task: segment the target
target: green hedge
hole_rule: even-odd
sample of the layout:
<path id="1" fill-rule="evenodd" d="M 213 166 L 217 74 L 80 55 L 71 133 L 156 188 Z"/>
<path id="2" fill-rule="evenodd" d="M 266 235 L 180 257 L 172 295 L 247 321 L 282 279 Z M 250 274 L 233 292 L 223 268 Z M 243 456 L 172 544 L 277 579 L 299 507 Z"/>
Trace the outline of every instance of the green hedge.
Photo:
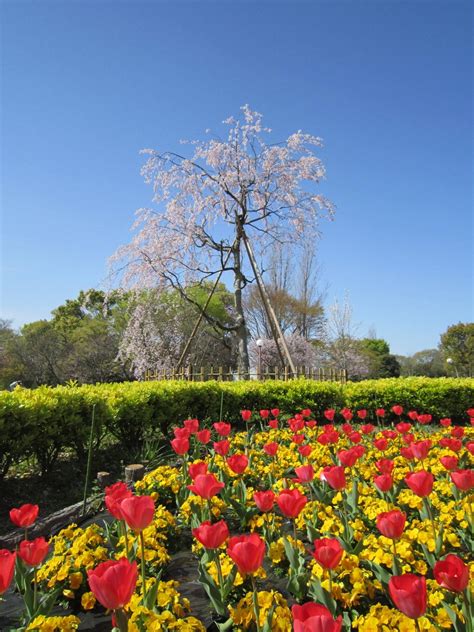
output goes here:
<path id="1" fill-rule="evenodd" d="M 171 382 L 139 382 L 77 386 L 41 387 L 34 390 L 19 388 L 12 392 L 0 392 L 0 479 L 14 462 L 34 454 L 43 472 L 48 471 L 62 449 L 72 448 L 80 459 L 85 457 L 93 405 L 97 406 L 95 442 L 97 447 L 105 436 L 115 439 L 126 448 L 133 448 L 140 444 L 145 434 L 158 430 L 165 433 L 173 426 L 189 416 L 216 421 L 219 416 L 221 396 L 223 392 L 223 418 L 235 422 L 240 421 L 240 409 L 247 408 L 256 410 L 277 406 L 285 415 L 309 407 L 318 420 L 323 420 L 323 411 L 328 408 L 339 410 L 344 406 L 354 409 L 365 408 L 372 414 L 376 407 L 384 407 L 389 411 L 394 404 L 401 404 L 406 411 L 414 409 L 421 413 L 431 413 L 435 419 L 448 416 L 456 422 L 466 422 L 466 410 L 474 405 L 474 379 L 422 378 L 396 378 L 353 383 L 318 382 L 309 380 L 221 383 L 213 381 L 201 383 Z"/>

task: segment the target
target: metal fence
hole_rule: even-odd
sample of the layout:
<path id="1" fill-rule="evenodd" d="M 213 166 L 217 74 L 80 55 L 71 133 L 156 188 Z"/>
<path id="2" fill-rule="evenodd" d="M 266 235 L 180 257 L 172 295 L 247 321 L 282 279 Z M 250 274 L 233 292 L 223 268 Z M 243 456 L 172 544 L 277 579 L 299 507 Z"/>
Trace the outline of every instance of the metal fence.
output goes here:
<path id="1" fill-rule="evenodd" d="M 300 366 L 296 368 L 295 372 L 291 372 L 290 367 L 264 367 L 261 371 L 255 370 L 251 371 L 247 374 L 241 373 L 237 370 L 230 367 L 215 367 L 211 366 L 189 366 L 178 368 L 164 368 L 157 370 L 147 369 L 143 377 L 144 381 L 178 380 L 202 382 L 210 380 L 225 381 L 236 381 L 246 379 L 263 381 L 268 380 L 289 380 L 302 377 L 318 381 L 337 381 L 343 383 L 347 382 L 347 370 L 340 370 Z"/>

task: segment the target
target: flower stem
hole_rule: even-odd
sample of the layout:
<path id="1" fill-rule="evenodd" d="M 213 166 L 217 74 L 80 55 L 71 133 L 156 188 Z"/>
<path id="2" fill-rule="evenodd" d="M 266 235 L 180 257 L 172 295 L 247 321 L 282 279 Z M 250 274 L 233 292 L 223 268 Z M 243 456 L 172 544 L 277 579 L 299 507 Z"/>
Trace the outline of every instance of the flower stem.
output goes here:
<path id="1" fill-rule="evenodd" d="M 218 548 L 215 552 L 215 558 L 217 570 L 219 584 L 221 595 L 222 600 L 223 598 L 224 583 L 221 564 L 220 559 L 219 551 Z"/>
<path id="2" fill-rule="evenodd" d="M 256 620 L 256 628 L 257 632 L 261 632 L 260 622 L 259 620 L 260 612 L 258 602 L 258 596 L 255 578 L 252 574 L 252 576 L 253 600 L 254 609 Z"/>
<path id="3" fill-rule="evenodd" d="M 37 569 L 38 568 L 34 567 L 34 578 L 33 599 L 33 617 L 36 612 L 37 604 Z"/>
<path id="4" fill-rule="evenodd" d="M 422 500 L 424 501 L 427 512 L 432 525 L 435 549 L 436 549 L 437 536 L 437 532 L 433 516 L 431 509 L 429 500 L 426 497 Z"/>
<path id="5" fill-rule="evenodd" d="M 143 602 L 147 601 L 146 600 L 146 580 L 145 557 L 145 549 L 143 531 L 140 531 L 141 556 L 141 569 L 143 589 Z"/>
<path id="6" fill-rule="evenodd" d="M 123 529 L 124 537 L 125 541 L 126 555 L 127 558 L 130 562 L 129 553 L 129 549 L 128 530 L 127 525 L 125 521 L 121 521 L 121 522 Z"/>

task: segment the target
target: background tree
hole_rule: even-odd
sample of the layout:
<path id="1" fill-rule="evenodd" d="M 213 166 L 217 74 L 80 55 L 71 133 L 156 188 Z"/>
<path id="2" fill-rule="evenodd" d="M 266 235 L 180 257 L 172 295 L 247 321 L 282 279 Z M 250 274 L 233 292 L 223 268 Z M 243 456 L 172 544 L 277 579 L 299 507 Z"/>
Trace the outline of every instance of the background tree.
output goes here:
<path id="1" fill-rule="evenodd" d="M 244 311 L 242 292 L 251 279 L 243 260 L 244 238 L 245 233 L 258 248 L 267 248 L 276 243 L 294 243 L 304 235 L 317 235 L 318 222 L 322 213 L 333 214 L 332 206 L 324 197 L 316 193 L 314 186 L 324 177 L 324 167 L 313 151 L 322 145 L 320 138 L 297 131 L 282 142 L 267 144 L 266 137 L 271 130 L 262 126 L 262 116 L 244 105 L 241 118 L 227 118 L 228 133 L 225 139 L 216 137 L 207 141 L 190 143 L 193 150 L 190 158 L 174 152 L 145 150 L 149 157 L 142 171 L 146 182 L 152 184 L 154 192 L 153 201 L 160 207 L 140 209 L 135 225 L 136 233 L 131 243 L 119 249 L 114 258 L 116 269 L 122 271 L 121 278 L 124 286 L 136 288 L 170 287 L 177 289 L 185 300 L 198 307 L 189 291 L 190 287 L 206 282 L 223 270 L 232 276 L 234 308 L 231 323 L 207 318 L 209 323 L 232 335 L 240 372 L 248 373 L 248 330 Z"/>
<path id="2" fill-rule="evenodd" d="M 189 339 L 199 312 L 193 305 L 203 306 L 209 294 L 211 284 L 205 284 L 187 290 L 193 303 L 184 300 L 178 291 L 171 289 L 159 291 L 151 290 L 141 292 L 130 306 L 130 317 L 121 341 L 119 357 L 124 361 L 131 364 L 135 377 L 142 378 L 147 369 L 156 371 L 176 367 L 186 344 Z M 188 353 L 186 364 L 200 366 L 230 366 L 232 362 L 232 345 L 228 334 L 224 335 L 220 328 L 205 321 L 199 327 Z M 223 284 L 219 284 L 208 306 L 209 318 L 217 322 L 232 322 L 232 295 Z"/>
<path id="3" fill-rule="evenodd" d="M 12 382 L 24 380 L 24 368 L 21 362 L 15 353 L 15 342 L 18 335 L 11 326 L 11 321 L 0 319 L 0 389 L 7 389 Z"/>
<path id="4" fill-rule="evenodd" d="M 427 349 L 415 353 L 410 356 L 395 356 L 400 366 L 400 376 L 406 376 L 414 375 L 416 376 L 439 377 L 446 375 L 446 367 L 441 353 L 439 349 Z"/>
<path id="5" fill-rule="evenodd" d="M 389 345 L 384 339 L 372 338 L 364 338 L 359 341 L 360 351 L 367 358 L 368 364 L 368 369 L 367 378 L 372 379 L 391 377 L 398 377 L 400 374 L 400 366 L 395 356 L 391 354 Z"/>
<path id="6" fill-rule="evenodd" d="M 474 373 L 474 323 L 459 323 L 450 327 L 441 335 L 440 348 L 445 360 L 450 357 L 453 362 L 452 367 L 449 367 L 449 371 L 460 376 L 472 377 Z"/>
<path id="7" fill-rule="evenodd" d="M 314 368 L 322 366 L 326 357 L 323 350 L 317 345 L 313 344 L 297 333 L 292 333 L 285 336 L 286 342 L 288 346 L 291 356 L 296 367 L 301 367 Z M 283 369 L 274 338 L 261 338 L 261 348 L 258 347 L 255 340 L 250 341 L 249 349 L 251 364 L 256 370 L 260 368 L 264 373 L 267 368 L 271 371 L 276 367 Z"/>
<path id="8" fill-rule="evenodd" d="M 356 335 L 358 327 L 353 320 L 353 311 L 347 293 L 342 304 L 337 299 L 329 308 L 326 322 L 325 347 L 328 366 L 338 371 L 345 370 L 349 379 L 354 380 L 364 379 L 368 376 L 370 369 L 369 361 L 367 355 L 362 352 L 359 340 Z"/>
<path id="9" fill-rule="evenodd" d="M 323 336 L 324 320 L 323 296 L 318 287 L 318 272 L 315 262 L 315 249 L 314 242 L 296 251 L 289 245 L 275 245 L 265 263 L 266 288 L 273 308 L 283 334 L 297 335 L 308 341 L 321 340 Z M 247 292 L 244 303 L 249 331 L 253 338 L 272 338 L 272 328 L 257 286 L 252 284 Z"/>

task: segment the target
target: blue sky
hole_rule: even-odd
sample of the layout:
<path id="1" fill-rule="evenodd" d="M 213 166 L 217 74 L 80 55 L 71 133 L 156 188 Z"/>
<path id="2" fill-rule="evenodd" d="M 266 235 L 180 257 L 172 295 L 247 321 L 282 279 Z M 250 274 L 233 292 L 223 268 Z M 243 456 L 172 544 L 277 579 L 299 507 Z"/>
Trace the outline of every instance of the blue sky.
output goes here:
<path id="1" fill-rule="evenodd" d="M 410 353 L 439 344 L 439 336 L 451 323 L 472 321 L 472 7 L 468 1 L 346 2 L 204 2 L 55 2 L 2 1 L 2 270 L 1 317 L 12 319 L 16 325 L 49 316 L 50 310 L 84 289 L 99 286 L 105 277 L 107 259 L 119 245 L 129 240 L 134 210 L 151 202 L 151 192 L 138 173 L 143 160 L 138 151 L 144 147 L 177 149 L 179 139 L 200 137 L 246 102 L 265 115 L 265 120 L 281 137 L 299 128 L 323 137 L 326 146 L 320 155 L 327 167 L 327 179 L 320 190 L 337 204 L 336 221 L 323 223 L 319 255 L 329 302 L 348 291 L 361 336 L 371 327 L 389 342 L 394 353 Z"/>

